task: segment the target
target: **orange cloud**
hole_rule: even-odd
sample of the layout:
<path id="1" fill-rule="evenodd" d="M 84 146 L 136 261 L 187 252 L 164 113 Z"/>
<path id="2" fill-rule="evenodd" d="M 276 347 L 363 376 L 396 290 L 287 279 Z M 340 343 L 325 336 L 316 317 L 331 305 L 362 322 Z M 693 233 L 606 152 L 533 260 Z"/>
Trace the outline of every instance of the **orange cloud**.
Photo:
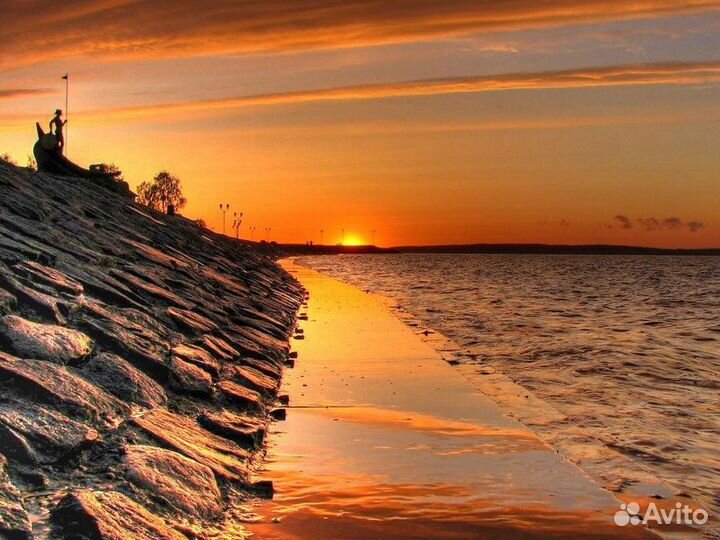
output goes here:
<path id="1" fill-rule="evenodd" d="M 178 113 L 202 115 L 220 111 L 253 107 L 265 107 L 331 101 L 345 101 L 471 93 L 544 89 L 568 89 L 631 86 L 664 85 L 686 85 L 720 83 L 720 61 L 711 62 L 639 64 L 585 68 L 571 70 L 418 80 L 386 84 L 377 84 L 324 88 L 306 91 L 284 92 L 124 107 L 110 109 L 78 111 L 74 112 L 74 120 L 86 123 L 133 120 L 150 118 L 156 121 L 171 119 Z M 702 118 L 703 114 L 692 116 L 669 113 L 661 118 L 649 117 L 615 117 L 604 115 L 591 118 L 459 124 L 444 125 L 395 126 L 384 124 L 358 124 L 347 128 L 359 134 L 364 132 L 421 131 L 476 131 L 576 127 L 584 125 L 614 125 L 632 123 L 668 123 Z M 22 115 L 0 115 L 0 132 L 24 129 L 33 118 Z M 292 126 L 283 126 L 279 129 L 287 131 Z M 42 89 L 25 92 L 46 92 Z M 9 98 L 14 91 L 8 91 Z"/>
<path id="2" fill-rule="evenodd" d="M 698 63 L 668 63 L 640 64 L 546 72 L 420 80 L 387 84 L 379 84 L 337 87 L 295 92 L 275 93 L 214 99 L 128 107 L 102 111 L 89 111 L 77 115 L 87 119 L 131 118 L 153 116 L 181 112 L 206 111 L 247 107 L 280 105 L 327 101 L 376 99 L 449 94 L 541 89 L 566 89 L 646 85 L 682 85 L 716 83 L 720 82 L 720 62 Z"/>
<path id="3" fill-rule="evenodd" d="M 54 93 L 54 90 L 45 88 L 39 88 L 35 89 L 27 88 L 14 88 L 12 89 L 0 89 L 0 99 L 9 99 L 22 98 L 41 95 L 46 95 Z"/>
<path id="4" fill-rule="evenodd" d="M 298 2 L 294 0 L 266 0 L 259 2 L 220 0 L 200 5 L 190 0 L 66 0 L 61 8 L 54 8 L 39 0 L 5 2 L 4 20 L 9 21 L 0 39 L 0 67 L 16 67 L 42 61 L 80 55 L 98 56 L 104 58 L 165 58 L 218 54 L 334 48 L 402 42 L 426 38 L 492 31 L 557 26 L 598 21 L 661 17 L 694 12 L 720 10 L 720 0 L 489 0 L 480 4 L 474 0 L 448 0 L 441 2 L 406 0 L 379 2 L 372 0 L 315 0 L 311 2 Z"/>

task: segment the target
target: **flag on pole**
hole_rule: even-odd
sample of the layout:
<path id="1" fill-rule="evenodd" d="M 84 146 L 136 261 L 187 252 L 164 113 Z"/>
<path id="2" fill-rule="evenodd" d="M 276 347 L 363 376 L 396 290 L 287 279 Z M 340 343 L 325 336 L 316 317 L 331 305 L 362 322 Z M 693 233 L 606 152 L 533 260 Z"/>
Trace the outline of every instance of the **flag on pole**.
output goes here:
<path id="1" fill-rule="evenodd" d="M 65 82 L 65 88 L 66 92 L 65 99 L 65 125 L 69 116 L 69 73 L 66 72 L 62 77 Z M 69 137 L 69 129 L 66 124 L 64 127 L 64 141 L 62 151 L 67 156 L 67 144 Z"/>

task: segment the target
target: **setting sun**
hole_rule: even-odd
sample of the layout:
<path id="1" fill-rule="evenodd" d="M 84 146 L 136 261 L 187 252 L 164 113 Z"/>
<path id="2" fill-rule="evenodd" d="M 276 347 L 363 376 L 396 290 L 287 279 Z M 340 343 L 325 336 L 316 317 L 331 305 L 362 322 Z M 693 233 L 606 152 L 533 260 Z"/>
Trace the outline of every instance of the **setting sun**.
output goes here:
<path id="1" fill-rule="evenodd" d="M 346 236 L 341 245 L 348 246 L 359 246 L 366 245 L 368 242 L 363 241 L 359 236 L 352 234 Z"/>

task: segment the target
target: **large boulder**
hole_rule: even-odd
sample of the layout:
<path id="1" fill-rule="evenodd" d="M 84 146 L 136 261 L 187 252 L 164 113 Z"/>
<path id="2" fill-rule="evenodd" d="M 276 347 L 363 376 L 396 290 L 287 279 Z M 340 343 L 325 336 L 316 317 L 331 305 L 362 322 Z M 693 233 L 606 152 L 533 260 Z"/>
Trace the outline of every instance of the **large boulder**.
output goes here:
<path id="1" fill-rule="evenodd" d="M 213 392 L 213 383 L 211 375 L 194 364 L 185 361 L 176 357 L 171 360 L 171 370 L 170 385 L 172 389 L 180 393 L 185 394 L 210 397 Z"/>
<path id="2" fill-rule="evenodd" d="M 266 396 L 275 395 L 279 386 L 279 380 L 273 378 L 250 366 L 236 366 L 229 370 L 232 380 L 241 384 Z"/>
<path id="3" fill-rule="evenodd" d="M 0 284 L 20 302 L 27 308 L 31 309 L 40 316 L 48 318 L 60 324 L 66 323 L 65 312 L 69 311 L 69 307 L 70 303 L 65 301 L 54 295 L 44 293 L 22 284 L 6 267 L 0 263 Z"/>
<path id="4" fill-rule="evenodd" d="M 0 340 L 4 341 L 17 356 L 51 361 L 60 364 L 71 364 L 80 362 L 88 356 L 93 350 L 93 342 L 88 336 L 76 330 L 58 325 L 37 323 L 20 317 L 16 315 L 6 315 L 0 319 Z"/>
<path id="5" fill-rule="evenodd" d="M 218 326 L 212 321 L 203 316 L 191 311 L 172 307 L 167 308 L 167 314 L 182 328 L 192 333 L 198 333 L 198 334 L 216 331 Z"/>
<path id="6" fill-rule="evenodd" d="M 111 353 L 102 353 L 95 356 L 82 367 L 82 374 L 114 396 L 127 402 L 148 408 L 152 408 L 163 405 L 167 402 L 167 396 L 163 387 L 119 356 Z"/>
<path id="7" fill-rule="evenodd" d="M 146 374 L 161 382 L 165 382 L 169 376 L 168 354 L 170 349 L 169 336 L 150 316 L 132 308 L 112 309 L 98 302 L 85 302 L 82 306 L 82 310 L 76 317 L 77 322 L 82 329 L 106 349 L 120 355 Z"/>
<path id="8" fill-rule="evenodd" d="M 246 365 L 263 373 L 278 381 L 282 378 L 282 369 L 283 363 L 273 362 L 266 360 L 251 358 L 246 358 L 242 360 L 242 365 Z"/>
<path id="9" fill-rule="evenodd" d="M 73 420 L 62 414 L 49 408 L 29 402 L 0 403 L 0 451 L 12 460 L 24 463 L 60 463 L 74 456 L 97 440 L 99 436 L 97 431 L 84 423 Z"/>
<path id="10" fill-rule="evenodd" d="M 146 296 L 151 299 L 156 299 L 162 302 L 166 302 L 181 308 L 190 308 L 191 304 L 172 292 L 170 287 L 157 285 L 149 281 L 131 273 L 118 270 L 111 270 L 110 275 L 127 286 L 137 294 Z"/>
<path id="11" fill-rule="evenodd" d="M 176 452 L 152 446 L 140 445 L 131 445 L 125 448 L 124 462 L 128 478 L 139 487 L 146 490 L 154 497 L 160 497 L 179 510 L 194 516 L 209 519 L 217 517 L 222 512 L 221 495 L 214 474 L 210 468 Z"/>
<path id="12" fill-rule="evenodd" d="M 200 339 L 200 344 L 211 354 L 216 358 L 223 361 L 232 361 L 237 359 L 240 357 L 240 353 L 226 341 L 221 338 L 209 334 L 205 334 Z"/>
<path id="13" fill-rule="evenodd" d="M 259 412 L 263 411 L 263 401 L 261 395 L 257 392 L 241 384 L 229 380 L 225 380 L 218 385 L 222 398 L 229 404 L 244 411 Z"/>
<path id="14" fill-rule="evenodd" d="M 6 383 L 16 397 L 25 400 L 31 400 L 53 406 L 69 416 L 99 424 L 110 425 L 114 424 L 118 417 L 128 413 L 127 406 L 103 390 L 86 381 L 69 368 L 43 361 L 20 359 L 0 352 L 0 383 Z"/>
<path id="15" fill-rule="evenodd" d="M 221 436 L 229 439 L 249 448 L 256 448 L 260 447 L 264 440 L 266 432 L 265 426 L 262 422 L 255 418 L 244 415 L 237 414 L 226 410 L 222 410 L 218 412 L 212 411 L 207 411 L 201 414 L 198 418 L 198 422 L 208 430 Z"/>
<path id="16" fill-rule="evenodd" d="M 188 540 L 185 536 L 167 525 L 163 520 L 147 511 L 144 507 L 119 492 L 111 491 L 102 492 L 85 490 L 66 495 L 52 512 L 52 520 L 58 537 L 94 540 Z"/>
<path id="17" fill-rule="evenodd" d="M 194 364 L 207 372 L 214 377 L 218 377 L 221 369 L 220 363 L 211 355 L 206 350 L 196 346 L 183 343 L 176 346 L 171 351 L 173 355 L 187 362 Z"/>
<path id="18" fill-rule="evenodd" d="M 63 294 L 71 296 L 78 296 L 83 293 L 84 289 L 80 283 L 58 270 L 41 264 L 35 261 L 24 261 L 12 267 L 15 274 L 28 285 L 33 285 L 41 288 L 53 290 L 55 294 Z"/>
<path id="19" fill-rule="evenodd" d="M 249 453 L 233 442 L 213 434 L 200 427 L 196 422 L 185 417 L 163 409 L 157 409 L 131 419 L 133 423 L 162 445 L 178 452 L 208 467 L 218 476 L 229 480 L 242 481 L 247 481 L 249 477 L 247 465 Z"/>

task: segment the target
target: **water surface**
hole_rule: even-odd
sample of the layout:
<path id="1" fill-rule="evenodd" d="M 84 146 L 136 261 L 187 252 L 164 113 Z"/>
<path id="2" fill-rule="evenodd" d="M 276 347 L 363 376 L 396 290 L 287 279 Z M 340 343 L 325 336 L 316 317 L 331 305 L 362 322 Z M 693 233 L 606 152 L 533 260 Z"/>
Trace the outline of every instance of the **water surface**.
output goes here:
<path id="1" fill-rule="evenodd" d="M 300 259 L 300 263 L 391 298 L 430 326 L 444 333 L 467 351 L 464 363 L 491 365 L 554 406 L 585 433 L 636 461 L 639 465 L 715 512 L 720 508 L 720 325 L 720 259 L 708 257 L 676 257 L 404 254 L 313 257 Z"/>
<path id="2" fill-rule="evenodd" d="M 392 314 L 380 298 L 312 271 L 287 264 L 311 293 L 306 320 L 301 321 L 305 338 L 292 343 L 299 355 L 294 368 L 285 372 L 283 384 L 291 399 L 286 421 L 273 424 L 264 477 L 274 482 L 276 498 L 257 507 L 261 520 L 249 527 L 259 538 L 291 540 L 357 540 L 369 538 L 435 540 L 603 538 L 612 540 L 656 537 L 641 527 L 617 528 L 612 519 L 620 503 L 552 450 L 534 434 L 477 391 L 461 373 L 443 361 L 439 354 Z"/>

